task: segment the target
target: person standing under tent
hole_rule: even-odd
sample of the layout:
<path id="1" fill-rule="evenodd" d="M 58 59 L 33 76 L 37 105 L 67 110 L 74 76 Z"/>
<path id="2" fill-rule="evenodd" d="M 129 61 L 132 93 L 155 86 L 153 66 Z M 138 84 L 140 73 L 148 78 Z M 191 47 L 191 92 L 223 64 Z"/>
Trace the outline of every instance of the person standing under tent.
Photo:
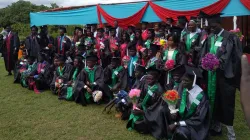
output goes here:
<path id="1" fill-rule="evenodd" d="M 59 31 L 60 35 L 56 38 L 55 43 L 55 52 L 64 56 L 66 56 L 66 52 L 70 50 L 71 46 L 71 42 L 69 38 L 67 37 L 65 33 L 67 33 L 67 31 L 65 27 L 60 27 L 60 33 Z"/>

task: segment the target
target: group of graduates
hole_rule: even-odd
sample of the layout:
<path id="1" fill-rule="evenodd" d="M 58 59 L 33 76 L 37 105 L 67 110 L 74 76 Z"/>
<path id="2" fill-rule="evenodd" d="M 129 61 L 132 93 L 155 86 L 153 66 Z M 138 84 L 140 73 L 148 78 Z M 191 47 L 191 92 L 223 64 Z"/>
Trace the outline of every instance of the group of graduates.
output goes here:
<path id="1" fill-rule="evenodd" d="M 114 27 L 98 28 L 96 30 L 90 27 L 83 29 L 77 26 L 72 40 L 66 35 L 66 27 L 60 27 L 60 34 L 55 40 L 48 34 L 47 26 L 42 26 L 39 34 L 36 26 L 31 26 L 31 35 L 26 38 L 20 45 L 17 35 L 11 31 L 11 27 L 7 25 L 6 30 L 8 33 L 3 46 L 3 51 L 6 69 L 10 76 L 13 69 L 14 71 L 15 83 L 21 83 L 22 86 L 39 93 L 44 90 L 49 89 L 61 100 L 73 101 L 84 106 L 93 103 L 99 104 L 104 103 L 108 103 L 105 109 L 115 106 L 118 113 L 116 116 L 124 120 L 128 120 L 127 129 L 134 130 L 146 134 L 152 134 L 156 139 L 199 140 L 208 139 L 210 135 L 214 136 L 221 135 L 222 131 L 221 124 L 226 125 L 228 132 L 228 139 L 232 140 L 236 139 L 233 127 L 236 88 L 239 88 L 240 68 L 240 58 L 242 54 L 241 44 L 237 36 L 225 30 L 221 26 L 221 19 L 220 14 L 208 15 L 201 11 L 197 17 L 193 17 L 189 20 L 184 16 L 178 17 L 177 23 L 171 18 L 167 18 L 167 22 L 163 24 L 157 23 L 154 24 L 154 29 L 148 28 L 148 24 L 143 22 L 140 29 L 133 25 L 129 25 L 127 30 L 120 28 L 118 22 L 114 20 Z M 209 72 L 201 68 L 201 59 L 208 53 L 212 53 L 219 59 L 220 65 L 216 72 L 216 76 L 211 83 L 209 79 Z M 176 107 L 179 111 L 172 114 L 167 103 L 162 98 L 163 93 L 173 89 L 177 91 L 180 97 Z M 131 89 L 139 89 L 141 92 L 137 100 L 135 109 L 128 95 Z M 174 66 L 170 68 L 164 64 L 169 60 L 173 60 Z M 198 23 L 197 20 L 202 18 L 205 23 Z M 215 89 L 211 89 L 211 84 L 215 85 Z M 19 50 L 23 53 L 17 56 Z M 199 28 L 198 24 L 201 24 L 203 28 Z"/>

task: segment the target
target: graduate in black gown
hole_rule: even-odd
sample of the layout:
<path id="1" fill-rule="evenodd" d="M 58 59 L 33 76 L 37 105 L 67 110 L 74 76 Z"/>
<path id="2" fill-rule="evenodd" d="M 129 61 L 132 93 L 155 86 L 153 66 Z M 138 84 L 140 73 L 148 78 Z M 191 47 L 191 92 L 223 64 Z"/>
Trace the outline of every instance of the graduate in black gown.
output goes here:
<path id="1" fill-rule="evenodd" d="M 188 21 L 186 17 L 187 16 L 178 16 L 180 17 L 176 17 L 178 18 L 177 25 L 176 26 L 182 29 L 181 33 L 180 40 L 183 41 L 183 37 L 188 33 L 187 27 L 187 23 Z"/>
<path id="2" fill-rule="evenodd" d="M 55 40 L 55 44 L 54 42 L 55 46 L 55 50 L 54 50 L 55 52 L 64 56 L 66 56 L 66 52 L 70 50 L 71 46 L 71 42 L 69 38 L 67 37 L 65 33 L 67 33 L 67 31 L 65 27 L 60 27 L 60 34 Z"/>
<path id="3" fill-rule="evenodd" d="M 70 82 L 71 75 L 72 69 L 73 71 L 73 66 L 69 64 L 66 64 L 65 61 L 65 57 L 61 55 L 59 55 L 58 60 L 58 65 L 57 63 L 58 67 L 55 70 L 54 76 L 52 81 L 50 85 L 50 88 L 53 94 L 59 95 L 61 94 L 61 90 L 64 85 L 68 83 L 69 80 Z"/>
<path id="4" fill-rule="evenodd" d="M 171 120 L 176 122 L 168 126 L 169 132 L 173 132 L 173 136 L 172 139 L 175 140 L 203 140 L 207 139 L 209 130 L 210 121 L 209 106 L 209 102 L 206 95 L 204 93 L 202 89 L 197 85 L 196 84 L 196 78 L 201 78 L 202 76 L 199 70 L 200 69 L 189 67 L 190 66 L 185 66 L 185 71 L 186 71 L 182 79 L 183 89 L 181 93 L 178 94 L 182 94 L 181 95 L 179 111 L 178 115 L 175 120 Z"/>
<path id="5" fill-rule="evenodd" d="M 207 72 L 209 76 L 208 77 L 208 91 L 207 93 L 209 98 L 211 109 L 213 112 L 213 118 L 214 122 L 212 126 L 211 135 L 220 135 L 222 130 L 220 122 L 221 123 L 226 125 L 228 130 L 228 139 L 235 139 L 235 135 L 233 127 L 234 114 L 235 104 L 235 98 L 236 88 L 238 88 L 240 83 L 240 79 L 241 67 L 240 62 L 242 53 L 242 49 L 241 44 L 239 38 L 235 35 L 225 30 L 221 25 L 221 20 L 220 14 L 216 14 L 210 16 L 208 20 L 209 25 L 214 35 L 209 36 L 204 45 L 205 45 L 202 52 L 202 56 L 206 55 L 206 53 L 211 53 L 216 55 L 220 62 L 220 65 L 216 72 L 210 73 L 212 72 Z M 213 78 L 217 81 L 212 81 Z"/>
<path id="6" fill-rule="evenodd" d="M 74 94 L 74 98 L 75 102 L 80 104 L 84 106 L 94 101 L 95 96 L 100 96 L 97 98 L 101 99 L 97 102 L 99 103 L 100 100 L 111 95 L 107 95 L 110 94 L 109 88 L 104 84 L 104 74 L 103 70 L 101 66 L 97 65 L 98 59 L 99 58 L 95 55 L 91 54 L 86 57 L 87 66 L 83 69 L 82 70 L 76 80 L 74 90 L 73 88 Z M 99 94 L 95 94 L 95 91 L 100 91 L 102 92 L 102 96 L 98 93 Z"/>
<path id="7" fill-rule="evenodd" d="M 109 87 L 111 92 L 116 94 L 118 92 L 121 90 L 127 91 L 127 80 L 128 82 L 127 70 L 121 65 L 121 61 L 119 57 L 113 57 L 111 60 L 111 64 L 107 66 L 104 70 L 104 81 Z M 112 95 L 110 95 L 110 98 L 112 98 Z"/>
<path id="8" fill-rule="evenodd" d="M 135 82 L 132 87 L 131 89 L 141 89 L 145 83 L 146 81 L 146 77 L 145 73 L 146 71 L 144 66 L 137 64 L 136 65 L 134 72 L 135 70 Z"/>
<path id="9" fill-rule="evenodd" d="M 28 55 L 31 56 L 36 57 L 34 58 L 38 58 L 38 55 L 41 49 L 40 45 L 41 43 L 41 38 L 38 34 L 38 27 L 34 26 L 32 26 L 31 29 L 31 34 L 27 37 L 26 38 L 25 43 L 25 47 L 26 47 L 28 51 Z"/>
<path id="10" fill-rule="evenodd" d="M 59 99 L 65 99 L 70 101 L 73 100 L 73 89 L 75 86 L 75 85 L 77 78 L 81 71 L 83 67 L 83 63 L 82 60 L 83 60 L 82 56 L 76 56 L 73 63 L 73 68 L 70 74 L 70 79 L 67 84 L 62 87 L 61 94 L 59 95 Z"/>
<path id="11" fill-rule="evenodd" d="M 161 96 L 163 92 L 163 88 L 161 86 L 158 81 L 160 75 L 160 71 L 155 68 L 152 67 L 148 69 L 147 70 L 146 84 L 145 84 L 142 86 L 140 96 L 137 102 L 137 108 L 133 109 L 131 114 L 129 118 L 129 120 L 127 124 L 127 128 L 130 130 L 134 129 L 139 132 L 142 133 L 149 133 L 150 131 L 148 124 L 147 126 L 147 121 L 144 117 L 145 115 L 148 111 L 158 100 Z"/>

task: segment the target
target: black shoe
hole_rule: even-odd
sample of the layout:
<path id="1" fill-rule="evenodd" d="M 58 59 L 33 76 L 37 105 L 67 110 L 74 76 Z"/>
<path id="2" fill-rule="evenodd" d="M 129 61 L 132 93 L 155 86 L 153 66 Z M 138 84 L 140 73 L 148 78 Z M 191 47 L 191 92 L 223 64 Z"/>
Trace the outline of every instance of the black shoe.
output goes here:
<path id="1" fill-rule="evenodd" d="M 213 136 L 221 136 L 222 134 L 222 130 L 218 132 L 214 130 L 211 129 L 210 131 L 210 135 Z"/>

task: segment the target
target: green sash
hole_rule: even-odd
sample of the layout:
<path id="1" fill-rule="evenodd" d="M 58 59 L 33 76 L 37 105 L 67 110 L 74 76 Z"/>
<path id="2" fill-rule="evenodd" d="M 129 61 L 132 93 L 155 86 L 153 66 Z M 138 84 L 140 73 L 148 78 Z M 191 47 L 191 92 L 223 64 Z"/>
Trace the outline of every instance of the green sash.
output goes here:
<path id="1" fill-rule="evenodd" d="M 151 40 L 148 39 L 145 43 L 146 48 L 149 49 L 150 48 Z"/>
<path id="2" fill-rule="evenodd" d="M 190 39 L 190 34 L 187 35 L 186 46 L 186 51 L 189 52 L 190 52 L 192 43 L 193 40 L 197 39 L 198 35 L 197 33 L 191 38 Z"/>
<path id="3" fill-rule="evenodd" d="M 113 87 L 117 82 L 118 78 L 117 76 L 119 72 L 123 70 L 123 68 L 124 67 L 121 66 L 117 67 L 117 68 L 112 70 L 112 78 L 111 76 L 112 80 L 112 84 L 108 86 L 110 86 L 112 89 Z"/>
<path id="4" fill-rule="evenodd" d="M 156 85 L 152 85 L 154 86 L 148 86 L 148 91 L 142 102 L 142 107 L 143 111 L 146 111 L 147 107 L 146 109 L 146 105 L 149 99 L 150 99 L 154 92 L 156 92 L 158 90 L 158 86 Z M 131 122 L 131 126 L 127 129 L 130 130 L 134 129 L 134 125 L 136 121 L 143 119 L 143 115 L 135 115 L 132 113 L 131 113 L 129 118 L 129 122 Z"/>
<path id="5" fill-rule="evenodd" d="M 59 73 L 59 76 L 63 76 L 63 72 L 65 68 L 65 65 L 61 70 L 59 66 L 57 69 Z"/>
<path id="6" fill-rule="evenodd" d="M 155 62 L 157 59 L 155 56 L 154 58 L 149 60 L 147 64 L 146 69 L 150 68 L 151 67 L 155 66 Z"/>
<path id="7" fill-rule="evenodd" d="M 173 54 L 172 57 L 172 61 L 173 59 L 176 65 L 176 56 L 178 52 L 179 51 L 175 49 Z M 169 49 L 165 50 L 163 60 L 166 61 L 168 57 L 168 50 Z"/>
<path id="8" fill-rule="evenodd" d="M 213 113 L 215 98 L 216 90 L 216 71 L 208 71 L 208 92 L 207 90 L 208 94 L 209 102 L 210 102 L 211 114 Z M 210 45 L 211 44 L 210 50 L 209 52 L 213 54 L 216 54 L 217 52 L 217 50 L 219 46 L 215 46 L 215 43 L 216 41 L 221 42 L 223 39 L 224 38 L 220 36 L 219 35 L 215 41 L 215 36 L 212 36 L 211 39 Z"/>
<path id="9" fill-rule="evenodd" d="M 132 42 L 134 39 L 135 35 L 133 34 L 131 35 L 130 36 L 130 41 Z"/>
<path id="10" fill-rule="evenodd" d="M 203 94 L 201 93 L 198 94 L 195 100 L 195 101 L 192 102 L 190 107 L 188 111 L 186 112 L 184 112 L 188 109 L 186 109 L 187 105 L 187 90 L 188 89 L 184 88 L 182 94 L 181 105 L 180 103 L 179 113 L 182 119 L 187 119 L 191 117 L 195 112 L 200 102 L 203 97 Z"/>
<path id="11" fill-rule="evenodd" d="M 90 83 L 94 83 L 95 77 L 96 66 L 94 66 L 93 70 L 91 70 L 87 67 L 84 68 L 85 70 L 88 74 L 88 78 Z M 85 97 L 88 103 L 90 102 L 90 98 L 92 97 L 91 94 L 86 91 L 85 93 Z"/>
<path id="12" fill-rule="evenodd" d="M 68 87 L 67 88 L 67 93 L 66 100 L 73 100 L 73 88 L 74 87 L 70 86 Z M 76 68 L 73 74 L 72 79 L 74 83 L 75 81 L 77 76 L 78 70 L 78 68 Z"/>

